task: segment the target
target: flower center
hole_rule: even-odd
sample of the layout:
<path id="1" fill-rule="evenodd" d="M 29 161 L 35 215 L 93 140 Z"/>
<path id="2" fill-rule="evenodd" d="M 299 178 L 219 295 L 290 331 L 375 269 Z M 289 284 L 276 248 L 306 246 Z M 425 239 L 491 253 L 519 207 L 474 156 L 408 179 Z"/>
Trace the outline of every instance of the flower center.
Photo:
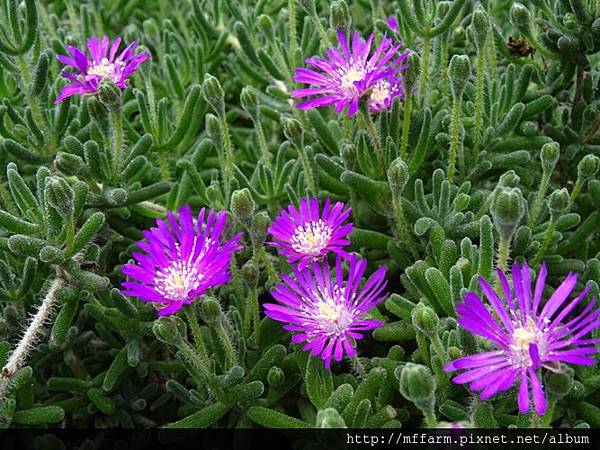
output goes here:
<path id="1" fill-rule="evenodd" d="M 545 350 L 545 343 L 543 338 L 543 334 L 537 327 L 534 322 L 530 319 L 526 325 L 516 328 L 513 332 L 510 346 L 512 363 L 518 366 L 527 368 L 536 362 L 532 361 L 530 346 L 533 344 L 537 346 L 538 357 L 542 357 Z"/>
<path id="2" fill-rule="evenodd" d="M 175 261 L 169 266 L 158 272 L 154 279 L 155 290 L 162 295 L 172 300 L 179 301 L 184 301 L 188 299 L 189 293 L 198 288 L 203 277 L 203 274 L 199 273 L 194 266 L 190 265 L 187 261 Z"/>
<path id="3" fill-rule="evenodd" d="M 384 105 L 386 101 L 390 96 L 390 85 L 389 81 L 384 79 L 376 83 L 373 87 L 369 98 L 371 102 L 377 105 Z"/>
<path id="4" fill-rule="evenodd" d="M 320 325 L 323 331 L 333 333 L 338 333 L 344 331 L 352 321 L 352 314 L 346 307 L 341 298 L 335 299 L 326 294 L 325 295 L 321 295 L 320 300 L 315 306 L 314 311 L 314 318 Z"/>
<path id="5" fill-rule="evenodd" d="M 100 62 L 96 64 L 89 67 L 87 74 L 89 76 L 98 76 L 104 79 L 112 79 L 115 74 L 116 67 L 114 63 L 110 63 L 107 58 L 103 58 Z"/>
<path id="6" fill-rule="evenodd" d="M 364 69 L 358 69 L 355 67 L 350 67 L 341 75 L 340 80 L 341 87 L 346 91 L 356 92 L 356 89 L 354 83 L 363 79 L 365 75 Z"/>
<path id="7" fill-rule="evenodd" d="M 321 219 L 317 221 L 311 221 L 297 227 L 291 240 L 292 249 L 300 253 L 316 256 L 320 255 L 321 251 L 327 247 L 331 238 L 333 231 L 334 230 Z"/>

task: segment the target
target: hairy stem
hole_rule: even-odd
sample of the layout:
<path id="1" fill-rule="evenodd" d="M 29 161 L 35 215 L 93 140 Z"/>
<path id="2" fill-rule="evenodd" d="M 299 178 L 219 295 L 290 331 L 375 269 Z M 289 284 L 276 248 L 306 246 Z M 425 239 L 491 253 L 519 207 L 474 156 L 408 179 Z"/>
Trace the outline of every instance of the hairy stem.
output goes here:
<path id="1" fill-rule="evenodd" d="M 555 227 L 555 221 L 551 220 L 543 239 L 542 244 L 537 253 L 532 264 L 536 265 L 540 263 L 549 246 L 552 239 L 554 235 Z"/>
<path id="2" fill-rule="evenodd" d="M 503 271 L 507 271 L 507 264 L 509 256 L 510 250 L 510 239 L 502 238 L 501 236 L 499 243 L 498 250 L 497 267 Z"/>
<path id="3" fill-rule="evenodd" d="M 485 59 L 483 49 L 480 49 L 477 54 L 477 63 L 476 86 L 475 109 L 475 121 L 473 135 L 473 158 L 477 158 L 477 153 L 481 144 L 483 124 L 484 94 L 484 85 Z"/>
<path id="4" fill-rule="evenodd" d="M 406 161 L 407 158 L 407 151 L 411 120 L 412 102 L 412 95 L 408 92 L 404 105 L 403 118 L 402 127 L 401 144 L 399 156 Z"/>
<path id="5" fill-rule="evenodd" d="M 295 0 L 289 0 L 288 3 L 289 29 L 289 58 L 292 63 L 292 66 L 295 66 L 295 59 L 297 44 L 296 16 Z"/>
<path id="6" fill-rule="evenodd" d="M 225 114 L 220 114 L 219 121 L 224 151 L 223 171 L 222 172 L 223 182 L 225 190 L 225 197 L 228 204 L 231 191 L 231 180 L 233 176 L 233 163 L 234 165 L 233 147 Z"/>
<path id="7" fill-rule="evenodd" d="M 191 330 L 196 349 L 205 363 L 208 359 L 208 356 L 201 330 L 193 305 L 184 308 L 186 317 Z"/>
<path id="8" fill-rule="evenodd" d="M 453 100 L 453 105 L 451 118 L 450 133 L 449 162 L 448 160 L 448 181 L 452 183 L 456 170 L 456 161 L 459 150 L 460 142 L 460 125 L 461 115 L 462 97 L 455 97 Z"/>
<path id="9" fill-rule="evenodd" d="M 4 396 L 11 385 L 12 379 L 16 372 L 22 367 L 33 348 L 38 342 L 40 335 L 43 331 L 45 326 L 50 320 L 55 312 L 58 301 L 56 297 L 56 292 L 64 285 L 64 279 L 61 274 L 57 272 L 56 277 L 50 286 L 42 302 L 37 311 L 29 323 L 20 341 L 0 373 L 0 403 L 4 400 Z"/>
<path id="10" fill-rule="evenodd" d="M 419 98 L 421 98 L 422 105 L 426 105 L 427 103 L 428 82 L 429 74 L 429 64 L 431 48 L 431 42 L 430 38 L 426 37 L 423 40 L 422 54 L 421 65 L 421 69 L 419 81 Z"/>
<path id="11" fill-rule="evenodd" d="M 215 328 L 217 335 L 223 347 L 225 354 L 226 365 L 227 363 L 226 370 L 237 364 L 237 356 L 231 338 L 225 329 L 222 322 L 218 322 Z"/>
<path id="12" fill-rule="evenodd" d="M 115 178 L 118 176 L 121 164 L 123 145 L 123 119 L 120 111 L 114 111 L 110 110 L 111 134 L 111 146 L 113 162 L 113 175 Z"/>
<path id="13" fill-rule="evenodd" d="M 375 153 L 382 173 L 385 174 L 385 162 L 381 143 L 379 135 L 376 129 L 375 125 L 369 112 L 361 109 L 359 114 L 363 126 L 366 130 L 373 145 L 375 149 Z"/>
<path id="14" fill-rule="evenodd" d="M 533 227 L 536 223 L 536 221 L 540 212 L 543 200 L 546 194 L 551 175 L 551 173 L 547 173 L 543 172 L 537 194 L 534 200 L 530 214 L 529 223 Z"/>

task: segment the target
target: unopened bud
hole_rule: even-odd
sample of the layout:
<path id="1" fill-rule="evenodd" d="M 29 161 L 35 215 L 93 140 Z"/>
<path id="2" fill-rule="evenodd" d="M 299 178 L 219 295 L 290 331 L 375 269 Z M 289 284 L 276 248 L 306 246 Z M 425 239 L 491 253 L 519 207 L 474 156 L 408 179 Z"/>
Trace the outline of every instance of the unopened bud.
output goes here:
<path id="1" fill-rule="evenodd" d="M 393 194 L 397 196 L 401 196 L 408 183 L 410 176 L 407 165 L 401 158 L 397 158 L 391 163 L 387 173 L 388 179 L 389 184 Z"/>
<path id="2" fill-rule="evenodd" d="M 543 145 L 541 149 L 540 156 L 542 168 L 545 173 L 549 173 L 553 172 L 559 159 L 560 155 L 560 147 L 558 143 L 554 142 L 550 142 Z"/>
<path id="3" fill-rule="evenodd" d="M 215 77 L 210 74 L 206 74 L 202 86 L 202 92 L 204 97 L 206 101 L 212 108 L 219 117 L 224 116 L 225 112 L 224 92 L 219 82 Z"/>
<path id="4" fill-rule="evenodd" d="M 530 13 L 528 9 L 522 4 L 517 2 L 518 3 L 513 3 L 509 11 L 509 18 L 511 23 L 521 32 L 526 35 L 529 33 L 530 21 Z"/>
<path id="5" fill-rule="evenodd" d="M 105 80 L 101 82 L 98 88 L 98 98 L 103 105 L 109 110 L 116 113 L 120 113 L 121 108 L 122 104 L 122 96 L 121 91 L 111 80 Z"/>
<path id="6" fill-rule="evenodd" d="M 259 103 L 256 91 L 252 86 L 247 86 L 242 89 L 240 96 L 240 102 L 243 109 L 252 117 L 256 117 L 258 111 Z"/>
<path id="7" fill-rule="evenodd" d="M 252 287 L 256 287 L 258 283 L 259 273 L 258 269 L 255 263 L 250 260 L 244 264 L 241 269 L 241 275 L 243 279 L 248 285 Z"/>
<path id="8" fill-rule="evenodd" d="M 349 11 L 348 6 L 344 0 L 334 0 L 330 6 L 330 25 L 332 29 L 336 31 L 340 30 L 345 31 L 349 30 L 351 25 L 352 20 Z"/>
<path id="9" fill-rule="evenodd" d="M 600 158 L 592 154 L 588 154 L 580 161 L 577 167 L 578 179 L 584 182 L 594 177 L 598 171 L 600 167 Z"/>
<path id="10" fill-rule="evenodd" d="M 513 187 L 517 186 L 520 182 L 520 178 L 516 173 L 514 170 L 509 170 L 501 175 L 499 178 L 498 186 L 509 187 Z"/>
<path id="11" fill-rule="evenodd" d="M 271 221 L 268 215 L 264 210 L 260 212 L 255 214 L 252 220 L 250 232 L 253 247 L 256 252 L 262 246 L 266 239 L 267 235 L 267 230 L 271 222 Z"/>
<path id="12" fill-rule="evenodd" d="M 85 164 L 83 160 L 80 156 L 74 154 L 63 152 L 58 152 L 55 159 L 55 163 L 59 170 L 64 173 L 68 175 L 76 175 L 81 171 L 85 169 Z"/>
<path id="13" fill-rule="evenodd" d="M 250 228 L 255 208 L 255 203 L 250 192 L 247 188 L 242 188 L 244 189 L 234 191 L 231 197 L 231 210 L 233 215 L 245 228 Z"/>
<path id="14" fill-rule="evenodd" d="M 463 94 L 466 84 L 470 77 L 471 71 L 470 61 L 467 55 L 454 55 L 451 60 L 449 65 L 448 72 L 452 94 L 454 98 L 461 98 Z"/>
<path id="15" fill-rule="evenodd" d="M 415 89 L 420 72 L 420 56 L 415 52 L 411 51 L 407 58 L 406 63 L 407 68 L 404 73 L 404 80 L 406 92 L 406 95 L 410 95 Z"/>
<path id="16" fill-rule="evenodd" d="M 496 228 L 501 238 L 505 240 L 510 241 L 516 229 L 520 223 L 525 211 L 525 201 L 519 188 L 500 187 L 496 192 L 492 201 L 491 212 Z"/>
<path id="17" fill-rule="evenodd" d="M 471 26 L 470 25 L 471 31 L 475 45 L 480 52 L 485 46 L 490 25 L 489 20 L 487 14 L 483 8 L 480 6 L 472 13 Z"/>
<path id="18" fill-rule="evenodd" d="M 420 303 L 412 310 L 412 322 L 414 327 L 426 336 L 430 338 L 433 336 L 438 334 L 439 318 L 435 311 L 422 303 Z"/>
<path id="19" fill-rule="evenodd" d="M 269 369 L 267 376 L 267 380 L 268 384 L 275 387 L 283 385 L 285 381 L 285 374 L 282 369 L 276 366 L 274 366 Z"/>
<path id="20" fill-rule="evenodd" d="M 296 119 L 288 117 L 284 117 L 281 121 L 284 135 L 296 148 L 302 148 L 304 141 L 303 137 L 304 133 L 301 123 Z"/>
<path id="21" fill-rule="evenodd" d="M 155 321 L 152 328 L 157 339 L 164 343 L 172 345 L 179 345 L 183 340 L 182 336 L 185 334 L 185 324 L 178 318 L 174 316 L 170 316 L 168 317 L 162 317 Z M 184 332 L 182 334 L 182 328 Z"/>
<path id="22" fill-rule="evenodd" d="M 407 363 L 401 370 L 399 378 L 400 392 L 407 400 L 412 401 L 422 412 L 432 412 L 435 404 L 435 392 L 436 382 L 429 368 L 421 364 Z"/>
<path id="23" fill-rule="evenodd" d="M 222 316 L 222 309 L 220 303 L 216 298 L 212 297 L 206 297 L 201 301 L 200 308 L 200 316 L 208 325 L 216 323 L 221 320 Z"/>
<path id="24" fill-rule="evenodd" d="M 548 203 L 551 219 L 553 221 L 557 220 L 568 210 L 570 206 L 571 200 L 570 196 L 566 188 L 559 189 L 561 190 L 556 190 L 549 196 Z"/>

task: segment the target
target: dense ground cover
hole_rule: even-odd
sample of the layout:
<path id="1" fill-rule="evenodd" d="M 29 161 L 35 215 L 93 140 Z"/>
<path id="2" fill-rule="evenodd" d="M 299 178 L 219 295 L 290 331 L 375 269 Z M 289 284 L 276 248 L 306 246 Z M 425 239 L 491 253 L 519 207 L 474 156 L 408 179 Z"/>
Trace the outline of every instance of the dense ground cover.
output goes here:
<path id="1" fill-rule="evenodd" d="M 0 426 L 133 427 L 447 427 L 600 427 L 600 378 L 597 367 L 600 265 L 600 4 L 597 0 L 473 1 L 283 0 L 81 1 L 1 0 L 0 17 L 0 407 Z"/>

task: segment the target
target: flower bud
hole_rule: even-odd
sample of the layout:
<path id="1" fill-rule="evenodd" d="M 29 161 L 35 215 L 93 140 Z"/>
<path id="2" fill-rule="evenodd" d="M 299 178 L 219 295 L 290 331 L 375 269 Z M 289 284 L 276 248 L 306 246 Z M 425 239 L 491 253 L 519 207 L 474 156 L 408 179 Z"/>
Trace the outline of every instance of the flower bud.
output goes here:
<path id="1" fill-rule="evenodd" d="M 263 244 L 266 239 L 267 235 L 267 230 L 271 222 L 271 220 L 268 215 L 264 210 L 254 215 L 251 225 L 250 233 L 254 251 L 257 251 Z"/>
<path id="2" fill-rule="evenodd" d="M 401 196 L 408 183 L 410 176 L 407 164 L 400 158 L 396 158 L 390 165 L 387 174 L 389 184 L 392 191 L 393 195 L 397 196 Z"/>
<path id="3" fill-rule="evenodd" d="M 520 223 L 525 211 L 525 201 L 519 188 L 499 187 L 496 191 L 492 200 L 492 204 L 490 210 L 497 230 L 502 240 L 510 241 L 516 229 Z"/>
<path id="4" fill-rule="evenodd" d="M 64 220 L 70 220 L 73 216 L 74 211 L 73 192 L 72 188 L 69 185 L 63 178 L 54 176 L 47 178 L 46 183 L 45 195 L 47 201 L 58 213 Z"/>
<path id="5" fill-rule="evenodd" d="M 553 221 L 557 221 L 570 207 L 571 199 L 569 193 L 566 188 L 561 188 L 563 189 L 558 189 L 551 193 L 548 200 L 548 205 L 552 222 Z"/>
<path id="6" fill-rule="evenodd" d="M 557 400 L 565 396 L 571 389 L 573 385 L 574 370 L 567 366 L 561 364 L 561 371 L 546 371 L 544 378 L 544 385 L 549 395 Z"/>
<path id="7" fill-rule="evenodd" d="M 406 95 L 410 95 L 414 90 L 418 81 L 420 72 L 420 56 L 415 52 L 410 52 L 407 58 L 405 63 L 407 67 L 404 73 L 404 81 L 405 85 Z"/>
<path id="8" fill-rule="evenodd" d="M 121 91 L 111 80 L 105 80 L 101 82 L 98 88 L 98 98 L 103 105 L 110 111 L 116 113 L 120 113 L 121 108 L 122 104 L 122 96 Z"/>
<path id="9" fill-rule="evenodd" d="M 465 55 L 454 55 L 451 59 L 448 70 L 448 75 L 450 82 L 451 91 L 454 98 L 461 98 L 465 88 L 466 84 L 469 79 L 471 72 L 470 59 Z"/>
<path id="10" fill-rule="evenodd" d="M 422 303 L 420 303 L 412 310 L 412 322 L 414 327 L 426 336 L 430 338 L 433 336 L 438 334 L 439 318 L 435 311 Z"/>
<path id="11" fill-rule="evenodd" d="M 79 173 L 86 168 L 83 159 L 79 156 L 74 154 L 63 152 L 58 152 L 55 159 L 55 163 L 58 168 L 64 173 L 68 175 L 75 175 Z"/>
<path id="12" fill-rule="evenodd" d="M 509 11 L 509 19 L 512 24 L 521 32 L 526 35 L 529 33 L 530 21 L 530 13 L 528 9 L 522 4 L 517 2 L 518 3 L 513 3 Z"/>
<path id="13" fill-rule="evenodd" d="M 348 9 L 348 6 L 344 0 L 333 0 L 330 6 L 330 25 L 333 30 L 338 31 L 340 30 L 345 31 L 349 30 L 352 21 L 351 16 Z"/>
<path id="14" fill-rule="evenodd" d="M 116 188 L 110 190 L 105 194 L 106 198 L 108 204 L 112 206 L 117 206 L 121 205 L 126 202 L 128 195 L 127 191 L 122 188 Z"/>
<path id="15" fill-rule="evenodd" d="M 257 25 L 260 31 L 271 41 L 274 39 L 273 23 L 272 22 L 271 17 L 265 14 L 261 14 L 257 19 Z"/>
<path id="16" fill-rule="evenodd" d="M 200 317 L 209 325 L 217 323 L 222 317 L 222 309 L 220 303 L 216 298 L 212 297 L 205 297 L 200 304 Z"/>
<path id="17" fill-rule="evenodd" d="M 245 228 L 250 228 L 255 208 L 255 203 L 250 192 L 247 188 L 242 188 L 244 189 L 234 191 L 231 197 L 231 210 L 233 215 Z"/>
<path id="18" fill-rule="evenodd" d="M 255 263 L 251 260 L 250 260 L 244 264 L 241 269 L 241 276 L 248 286 L 252 287 L 256 287 L 258 283 L 259 271 Z"/>
<path id="19" fill-rule="evenodd" d="M 283 385 L 285 382 L 285 374 L 282 369 L 276 366 L 274 366 L 269 369 L 267 376 L 267 381 L 269 385 L 275 387 Z"/>
<path id="20" fill-rule="evenodd" d="M 470 25 L 471 31 L 475 45 L 478 51 L 482 51 L 485 46 L 490 25 L 488 17 L 484 9 L 480 6 L 472 13 L 471 26 Z"/>
<path id="21" fill-rule="evenodd" d="M 155 321 L 152 328 L 157 339 L 164 343 L 172 345 L 179 345 L 183 340 L 182 335 L 183 337 L 182 328 L 185 333 L 185 325 L 179 318 L 172 316 L 168 317 L 162 317 Z M 182 322 L 181 324 L 177 322 Z"/>
<path id="22" fill-rule="evenodd" d="M 318 411 L 316 421 L 316 428 L 346 428 L 347 426 L 345 422 L 339 413 L 335 408 L 327 408 L 322 410 Z"/>
<path id="23" fill-rule="evenodd" d="M 514 170 L 510 170 L 500 175 L 498 184 L 499 186 L 508 187 L 515 187 L 519 184 L 520 180 L 520 178 L 516 173 Z"/>
<path id="24" fill-rule="evenodd" d="M 207 133 L 209 137 L 216 145 L 220 145 L 221 141 L 221 136 L 220 127 L 218 119 L 215 115 L 208 113 L 205 117 L 205 126 Z"/>
<path id="25" fill-rule="evenodd" d="M 345 142 L 340 145 L 340 155 L 343 161 L 346 168 L 351 170 L 355 167 L 356 161 L 356 148 L 353 144 L 348 142 Z"/>
<path id="26" fill-rule="evenodd" d="M 432 412 L 435 404 L 435 392 L 436 382 L 429 368 L 421 364 L 407 363 L 401 370 L 399 380 L 400 392 L 407 400 L 412 401 L 422 412 Z"/>
<path id="27" fill-rule="evenodd" d="M 63 262 L 65 256 L 63 251 L 59 248 L 52 246 L 44 246 L 40 251 L 39 256 L 40 260 L 45 263 L 52 264 L 58 264 Z"/>
<path id="28" fill-rule="evenodd" d="M 600 167 L 600 158 L 592 154 L 588 154 L 581 160 L 577 167 L 578 179 L 584 182 L 594 177 L 598 171 Z"/>
<path id="29" fill-rule="evenodd" d="M 293 144 L 297 148 L 302 148 L 304 140 L 303 139 L 303 135 L 304 131 L 300 122 L 296 119 L 288 117 L 284 117 L 281 121 L 284 134 L 288 141 Z"/>
<path id="30" fill-rule="evenodd" d="M 213 75 L 206 73 L 202 86 L 202 92 L 204 97 L 206 101 L 212 108 L 215 112 L 220 117 L 225 115 L 225 108 L 224 93 L 222 88 L 218 80 Z"/>
<path id="31" fill-rule="evenodd" d="M 252 86 L 245 86 L 242 90 L 240 96 L 240 102 L 243 109 L 252 117 L 256 117 L 258 111 L 259 103 L 256 91 Z"/>
<path id="32" fill-rule="evenodd" d="M 550 142 L 543 145 L 541 149 L 540 156 L 542 168 L 544 173 L 549 173 L 553 172 L 559 159 L 560 155 L 560 147 L 558 143 L 554 142 Z"/>

